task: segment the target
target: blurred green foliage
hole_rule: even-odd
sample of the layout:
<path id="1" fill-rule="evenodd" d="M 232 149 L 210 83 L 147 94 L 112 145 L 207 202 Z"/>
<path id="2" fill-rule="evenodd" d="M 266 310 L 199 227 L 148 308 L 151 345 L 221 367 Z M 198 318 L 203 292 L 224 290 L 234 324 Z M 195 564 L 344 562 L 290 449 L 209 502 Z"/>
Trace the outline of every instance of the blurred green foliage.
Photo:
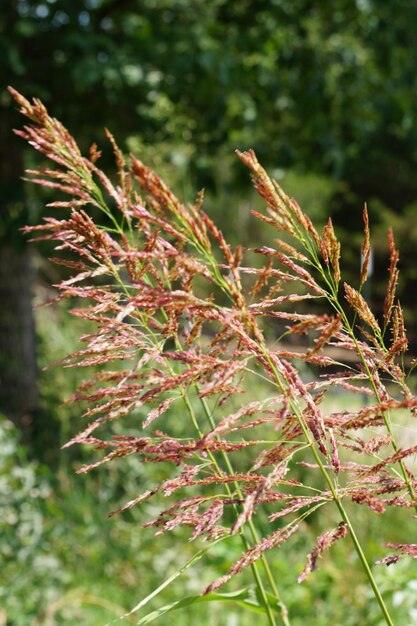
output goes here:
<path id="1" fill-rule="evenodd" d="M 397 210 L 416 198 L 416 182 L 412 174 L 416 161 L 416 57 L 412 50 L 417 7 L 404 0 L 389 0 L 383 4 L 372 0 L 315 3 L 310 0 L 244 0 L 238 4 L 220 0 L 208 3 L 198 0 L 60 0 L 14 0 L 1 6 L 3 78 L 13 80 L 15 87 L 42 98 L 64 121 L 75 124 L 80 138 L 89 139 L 106 123 L 117 133 L 138 136 L 153 144 L 162 141 L 193 146 L 193 155 L 184 156 L 204 179 L 204 169 L 216 167 L 213 158 L 218 147 L 254 147 L 263 161 L 275 167 L 298 167 L 323 173 L 343 182 L 362 200 L 375 196 Z"/>
<path id="2" fill-rule="evenodd" d="M 180 195 L 190 201 L 198 187 L 207 187 L 207 209 L 234 243 L 269 239 L 268 229 L 251 221 L 248 209 L 254 205 L 246 173 L 233 156 L 233 149 L 255 148 L 261 160 L 319 224 L 332 214 L 347 245 L 348 270 L 354 274 L 359 264 L 361 207 L 367 199 L 377 238 L 374 292 L 381 300 L 387 263 L 383 235 L 388 223 L 394 227 L 402 254 L 403 279 L 398 287 L 401 299 L 408 309 L 408 324 L 417 335 L 414 309 L 417 272 L 413 254 L 417 243 L 416 209 L 417 187 L 417 56 L 415 42 L 416 5 L 405 0 L 339 0 L 319 3 L 308 0 L 212 0 L 12 0 L 0 3 L 0 81 L 11 84 L 26 95 L 41 97 L 53 113 L 67 124 L 85 149 L 94 140 L 103 147 L 101 128 L 107 125 L 127 149 L 131 149 L 166 177 Z M 81 427 L 77 409 L 63 404 L 81 375 L 55 368 L 41 375 L 42 405 L 37 427 L 44 460 L 56 465 L 55 473 L 38 463 L 30 462 L 14 428 L 5 420 L 0 426 L 0 622 L 12 626 L 51 626 L 55 624 L 101 626 L 130 608 L 194 552 L 178 533 L 154 540 L 151 531 L 139 532 L 139 524 L 156 511 L 138 510 L 107 520 L 107 512 L 151 485 L 152 479 L 134 458 L 85 478 L 72 476 L 73 467 L 82 461 L 80 449 L 62 452 L 56 464 L 58 448 Z M 320 529 L 311 524 L 293 545 L 273 553 L 273 568 L 296 625 L 379 624 L 378 612 L 356 567 L 348 542 L 336 547 L 311 580 L 298 587 L 294 582 Z M 42 198 L 18 181 L 23 162 L 33 164 L 9 129 L 20 124 L 11 109 L 8 95 L 0 93 L 0 180 L 3 204 L 0 216 L 0 240 L 9 241 L 19 225 L 38 219 Z M 377 569 L 377 576 L 399 624 L 416 625 L 417 566 L 406 559 L 391 569 Z M 65 321 L 67 310 L 51 309 L 38 316 L 40 366 L 62 357 L 76 346 L 80 327 Z M 233 541 L 218 546 L 208 559 L 167 589 L 154 606 L 197 591 L 229 567 L 240 551 Z M 171 626 L 182 626 L 186 621 L 212 626 L 244 626 L 254 619 L 238 609 L 215 605 L 208 611 L 203 607 L 170 616 Z M 373 559 L 379 558 L 378 520 L 370 527 L 364 519 L 362 531 Z M 394 516 L 388 534 L 395 535 L 398 524 Z M 50 277 L 41 260 L 41 275 Z"/>
<path id="3" fill-rule="evenodd" d="M 231 206 L 248 190 L 248 176 L 233 157 L 233 149 L 255 148 L 261 161 L 276 173 L 297 172 L 301 184 L 293 191 L 298 200 L 312 173 L 328 180 L 330 191 L 322 200 L 324 213 L 333 215 L 346 248 L 345 263 L 352 277 L 359 263 L 362 204 L 367 201 L 377 240 L 374 293 L 379 307 L 387 262 L 382 236 L 389 224 L 394 223 L 402 252 L 404 281 L 401 297 L 407 311 L 407 324 L 416 336 L 417 326 L 412 313 L 417 282 L 413 253 L 417 240 L 414 225 L 417 180 L 414 174 L 417 164 L 417 59 L 414 42 L 417 6 L 405 0 L 363 0 L 314 3 L 310 0 L 243 0 L 239 3 L 217 0 L 209 3 L 199 0 L 13 0 L 0 5 L 0 81 L 12 84 L 27 95 L 38 95 L 73 132 L 84 147 L 95 140 L 103 147 L 101 128 L 108 125 L 123 144 L 145 154 L 159 154 L 156 160 L 175 171 L 176 189 L 189 197 L 202 185 L 220 198 L 227 196 Z M 2 197 L 9 203 L 0 220 L 0 235 L 9 237 L 23 223 L 38 215 L 40 203 L 33 194 L 29 203 L 15 174 L 9 174 L 9 192 Z M 8 95 L 3 91 L 0 102 L 8 130 L 3 133 L 4 163 L 17 145 L 9 130 L 15 123 Z M 222 218 L 226 233 L 233 233 L 235 225 L 233 206 Z M 315 211 L 307 201 L 303 208 Z M 239 220 L 245 233 L 245 220 Z"/>
<path id="4" fill-rule="evenodd" d="M 50 477 L 45 469 L 28 462 L 24 449 L 18 444 L 18 434 L 12 424 L 2 420 L 0 426 L 0 533 L 1 537 L 0 550 L 0 566 L 2 573 L 0 587 L 0 601 L 4 624 L 30 624 L 42 604 L 46 604 L 53 600 L 56 588 L 64 582 L 65 576 L 60 558 L 52 549 L 51 539 L 45 535 L 45 525 L 49 499 L 51 495 Z"/>

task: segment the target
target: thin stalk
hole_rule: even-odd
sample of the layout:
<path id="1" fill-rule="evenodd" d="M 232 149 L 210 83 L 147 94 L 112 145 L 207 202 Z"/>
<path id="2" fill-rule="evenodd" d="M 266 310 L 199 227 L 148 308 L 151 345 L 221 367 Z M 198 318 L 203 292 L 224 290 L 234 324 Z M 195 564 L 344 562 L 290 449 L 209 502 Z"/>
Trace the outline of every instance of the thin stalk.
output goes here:
<path id="1" fill-rule="evenodd" d="M 201 550 L 196 554 L 193 555 L 191 559 L 178 569 L 161 584 L 137 604 L 129 611 L 121 616 L 117 619 L 105 624 L 105 626 L 111 626 L 117 622 L 127 618 L 138 611 L 149 603 L 149 601 L 158 595 L 176 579 L 195 563 L 205 555 L 213 545 L 217 544 L 225 540 L 225 537 L 221 537 L 213 542 L 210 546 L 207 546 Z"/>

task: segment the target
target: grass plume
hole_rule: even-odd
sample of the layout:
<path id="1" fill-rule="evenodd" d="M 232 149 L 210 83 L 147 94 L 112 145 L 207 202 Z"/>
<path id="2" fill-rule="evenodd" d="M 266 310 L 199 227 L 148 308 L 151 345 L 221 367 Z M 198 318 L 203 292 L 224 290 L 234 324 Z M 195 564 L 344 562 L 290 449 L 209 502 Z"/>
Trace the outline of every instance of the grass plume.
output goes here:
<path id="1" fill-rule="evenodd" d="M 146 463 L 171 465 L 172 474 L 120 508 L 119 513 L 152 498 L 167 499 L 167 506 L 146 523 L 158 534 L 183 526 L 190 527 L 190 538 L 211 542 L 230 534 L 241 534 L 243 550 L 240 560 L 202 592 L 209 594 L 250 565 L 269 624 L 290 622 L 265 554 L 303 530 L 304 521 L 315 511 L 325 518 L 327 506 L 337 509 L 339 526 L 324 531 L 318 538 L 299 577 L 300 582 L 317 569 L 318 559 L 336 540 L 351 539 L 387 624 L 393 623 L 354 528 L 354 506 L 367 507 L 371 516 L 395 507 L 407 514 L 416 510 L 416 480 L 408 461 L 416 452 L 416 447 L 401 448 L 396 441 L 391 414 L 398 409 L 416 413 L 417 399 L 409 388 L 404 354 L 408 347 L 401 306 L 394 293 L 398 279 L 398 256 L 393 237 L 389 232 L 390 268 L 383 320 L 379 321 L 360 292 L 368 273 L 371 246 L 368 215 L 365 207 L 362 264 L 357 289 L 345 283 L 344 294 L 339 290 L 341 245 L 330 219 L 321 235 L 304 212 L 263 169 L 252 150 L 236 154 L 250 171 L 255 188 L 265 202 L 265 211 L 253 214 L 276 231 L 275 247 L 262 245 L 250 250 L 231 246 L 202 207 L 202 192 L 193 204 L 183 204 L 160 178 L 133 154 L 128 163 L 110 133 L 106 132 L 116 159 L 117 179 L 114 183 L 97 165 L 100 155 L 95 145 L 84 157 L 68 132 L 37 99 L 32 102 L 11 90 L 28 124 L 17 133 L 53 162 L 53 166 L 30 171 L 31 180 L 58 193 L 41 224 L 24 229 L 36 240 L 53 240 L 57 251 L 56 262 L 67 267 L 70 275 L 57 285 L 59 297 L 74 300 L 73 314 L 90 321 L 95 330 L 81 338 L 85 347 L 61 361 L 65 367 L 97 366 L 74 394 L 74 400 L 87 403 L 87 426 L 66 445 L 88 444 L 98 452 L 81 472 L 135 453 Z M 369 403 L 361 408 L 324 412 L 322 400 L 331 388 L 368 398 Z M 286 335 L 304 338 L 302 351 L 290 351 L 287 344 L 269 345 L 264 330 L 274 318 L 286 323 Z M 147 412 L 135 435 L 103 436 L 103 426 L 140 410 Z M 183 433 L 167 432 L 164 418 L 175 409 L 184 419 Z M 247 391 L 259 378 L 264 380 L 267 396 L 260 400 L 247 399 Z M 395 546 L 400 555 L 379 559 L 388 565 L 404 555 L 416 556 L 415 544 Z M 320 376 L 312 381 L 304 380 L 300 360 L 320 368 Z M 260 535 L 257 516 L 267 509 L 269 529 Z M 275 611 L 268 600 L 267 587 L 278 603 Z M 341 352 L 350 355 L 345 364 L 333 355 Z M 297 466 L 305 468 L 303 483 L 298 480 Z"/>

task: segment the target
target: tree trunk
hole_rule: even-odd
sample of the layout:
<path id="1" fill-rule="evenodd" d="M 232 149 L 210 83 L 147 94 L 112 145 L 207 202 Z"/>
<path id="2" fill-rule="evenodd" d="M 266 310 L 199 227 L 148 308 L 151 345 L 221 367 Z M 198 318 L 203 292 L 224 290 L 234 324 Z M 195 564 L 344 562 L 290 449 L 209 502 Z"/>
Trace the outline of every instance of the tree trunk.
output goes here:
<path id="1" fill-rule="evenodd" d="M 24 250 L 8 245 L 3 245 L 0 249 L 0 410 L 9 418 L 21 428 L 25 439 L 29 439 L 33 428 L 33 415 L 37 405 L 37 379 L 35 332 L 32 309 L 32 294 L 33 272 L 31 265 L 31 257 L 28 250 Z"/>
<path id="2" fill-rule="evenodd" d="M 0 211 L 0 411 L 21 428 L 24 440 L 30 441 L 33 430 L 34 413 L 37 407 L 37 378 L 35 328 L 32 307 L 33 270 L 31 264 L 31 255 L 20 234 L 19 227 L 28 221 L 23 185 L 21 178 L 23 171 L 23 157 L 22 146 L 12 133 L 12 129 L 16 121 L 14 112 L 9 108 L 1 111 L 0 120 L 0 195 L 2 204 Z"/>

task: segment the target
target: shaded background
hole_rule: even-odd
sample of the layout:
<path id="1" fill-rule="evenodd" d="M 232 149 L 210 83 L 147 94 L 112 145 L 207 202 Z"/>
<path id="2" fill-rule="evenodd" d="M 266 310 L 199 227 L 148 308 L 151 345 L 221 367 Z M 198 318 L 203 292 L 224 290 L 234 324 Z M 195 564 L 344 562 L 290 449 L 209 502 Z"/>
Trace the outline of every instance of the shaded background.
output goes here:
<path id="1" fill-rule="evenodd" d="M 59 446 L 74 429 L 72 412 L 61 404 L 74 382 L 62 373 L 40 374 L 41 365 L 73 348 L 78 329 L 67 325 L 65 311 L 41 312 L 34 323 L 32 301 L 41 302 L 51 296 L 46 285 L 58 279 L 45 260 L 49 249 L 29 250 L 18 229 L 41 218 L 44 192 L 26 186 L 20 178 L 25 167 L 38 160 L 10 130 L 21 125 L 5 87 L 9 83 L 25 95 L 40 97 L 52 113 L 66 124 L 85 150 L 94 140 L 103 146 L 103 125 L 110 128 L 125 150 L 132 150 L 163 174 L 181 197 L 191 199 L 198 188 L 207 188 L 207 210 L 219 221 L 230 240 L 253 244 L 257 231 L 248 228 L 250 197 L 248 174 L 233 155 L 235 149 L 255 148 L 260 160 L 320 225 L 330 214 L 345 248 L 344 265 L 348 276 L 358 275 L 362 204 L 368 202 L 375 247 L 375 271 L 369 296 L 377 312 L 381 311 L 388 263 L 384 235 L 389 224 L 393 226 L 401 253 L 402 276 L 399 291 L 412 344 L 416 346 L 417 228 L 417 4 L 403 0 L 339 0 L 316 2 L 309 0 L 86 0 L 2 0 L 0 6 L 0 409 L 19 429 L 9 435 L 36 487 L 34 511 L 47 516 L 42 506 L 51 506 L 47 487 L 42 501 L 38 474 L 65 465 L 65 457 L 57 455 Z M 69 571 L 52 584 L 50 607 L 71 579 Z M 120 497 L 126 495 L 122 479 L 116 476 L 113 487 L 103 487 L 104 502 L 113 491 Z M 19 436 L 43 465 L 28 466 Z M 33 624 L 21 616 L 10 624 Z M 61 623 L 72 624 L 71 618 L 60 617 Z M 125 588 L 136 583 L 134 573 Z M 32 608 L 31 619 L 41 619 Z M 33 606 L 44 606 L 39 598 Z"/>

